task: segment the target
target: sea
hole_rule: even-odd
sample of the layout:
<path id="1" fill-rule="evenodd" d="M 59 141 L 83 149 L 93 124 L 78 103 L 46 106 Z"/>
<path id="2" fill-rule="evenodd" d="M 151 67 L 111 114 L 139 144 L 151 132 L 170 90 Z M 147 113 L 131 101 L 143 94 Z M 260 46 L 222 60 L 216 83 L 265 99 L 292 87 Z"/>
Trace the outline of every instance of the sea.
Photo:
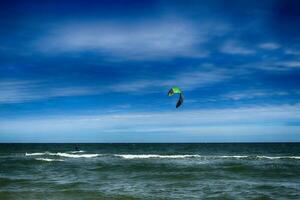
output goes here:
<path id="1" fill-rule="evenodd" d="M 300 143 L 183 143 L 169 144 L 132 143 L 128 144 L 0 144 L 0 200 L 28 200 L 44 199 L 51 200 L 118 199 L 122 200 L 133 199 L 149 199 L 158 200 L 178 199 L 182 200 L 191 199 L 218 199 L 222 200 L 231 199 L 237 200 L 242 199 L 259 199 L 263 200 L 272 199 L 300 199 Z"/>

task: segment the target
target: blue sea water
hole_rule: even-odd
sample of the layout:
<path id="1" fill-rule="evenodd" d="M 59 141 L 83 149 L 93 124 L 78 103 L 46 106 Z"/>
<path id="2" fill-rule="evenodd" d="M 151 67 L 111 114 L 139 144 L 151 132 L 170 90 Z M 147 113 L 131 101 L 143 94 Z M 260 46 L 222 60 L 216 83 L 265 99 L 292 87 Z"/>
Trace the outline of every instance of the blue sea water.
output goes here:
<path id="1" fill-rule="evenodd" d="M 300 199 L 300 143 L 220 143 L 216 144 L 0 144 L 0 199 L 11 199 L 15 200 L 22 199 L 49 199 L 53 200 L 66 199 L 180 199 Z M 79 147 L 81 151 L 75 151 L 75 146 Z"/>

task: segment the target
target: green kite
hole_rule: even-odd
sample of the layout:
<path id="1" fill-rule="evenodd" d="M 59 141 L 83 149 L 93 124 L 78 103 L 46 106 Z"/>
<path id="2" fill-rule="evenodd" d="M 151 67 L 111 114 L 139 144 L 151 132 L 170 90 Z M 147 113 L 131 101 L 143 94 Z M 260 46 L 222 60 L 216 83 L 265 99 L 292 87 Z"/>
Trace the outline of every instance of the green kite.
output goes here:
<path id="1" fill-rule="evenodd" d="M 176 87 L 174 87 L 170 89 L 168 93 L 168 96 L 173 96 L 175 94 L 179 94 L 179 99 L 176 105 L 176 109 L 177 108 L 181 105 L 182 105 L 183 101 L 183 94 L 180 88 Z"/>

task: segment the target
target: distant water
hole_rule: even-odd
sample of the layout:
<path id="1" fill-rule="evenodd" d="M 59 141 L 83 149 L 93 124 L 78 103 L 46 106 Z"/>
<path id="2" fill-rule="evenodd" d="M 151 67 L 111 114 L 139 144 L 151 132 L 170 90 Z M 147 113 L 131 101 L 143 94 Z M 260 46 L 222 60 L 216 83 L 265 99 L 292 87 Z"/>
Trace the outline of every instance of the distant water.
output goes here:
<path id="1" fill-rule="evenodd" d="M 81 151 L 74 151 L 75 144 L 0 144 L 0 199 L 11 199 L 15 200 L 31 199 L 49 199 L 53 200 L 68 199 L 156 199 L 262 199 L 300 199 L 300 143 L 283 143 L 251 144 L 239 143 L 230 144 L 225 144 L 77 144 Z"/>

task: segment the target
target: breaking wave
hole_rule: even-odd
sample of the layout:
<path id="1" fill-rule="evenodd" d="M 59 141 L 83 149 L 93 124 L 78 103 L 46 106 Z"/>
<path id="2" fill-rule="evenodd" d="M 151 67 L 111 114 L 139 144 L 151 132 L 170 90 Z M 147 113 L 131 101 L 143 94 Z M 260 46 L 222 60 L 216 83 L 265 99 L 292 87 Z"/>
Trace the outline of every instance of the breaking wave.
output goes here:
<path id="1" fill-rule="evenodd" d="M 25 156 L 37 156 L 46 155 L 50 152 L 38 153 L 27 153 L 26 151 Z"/>
<path id="2" fill-rule="evenodd" d="M 120 157 L 126 159 L 139 159 L 156 158 L 169 158 L 171 159 L 184 158 L 201 157 L 200 155 L 167 155 L 151 154 L 143 154 L 139 155 L 125 154 L 115 154 L 115 156 Z"/>
<path id="3" fill-rule="evenodd" d="M 100 154 L 76 154 L 57 152 L 59 153 L 42 152 L 44 153 L 25 153 L 25 156 L 40 156 L 42 155 L 57 156 L 71 158 L 91 158 L 96 157 L 102 155 Z"/>
<path id="4" fill-rule="evenodd" d="M 61 152 L 53 153 L 49 152 L 27 153 L 25 153 L 25 156 L 33 156 L 33 157 L 46 155 L 47 156 L 53 156 L 69 158 L 93 158 L 101 156 L 111 156 L 118 157 L 124 159 L 177 159 L 194 158 L 206 160 L 221 159 L 237 159 L 254 160 L 267 159 L 271 160 L 282 159 L 300 159 L 300 156 L 276 156 L 254 155 L 208 155 L 192 154 L 174 155 L 152 154 L 104 154 L 90 153 L 92 154 L 82 153 L 83 151 L 81 153 L 77 152 L 71 153 L 72 152 L 67 153 Z"/>
<path id="5" fill-rule="evenodd" d="M 300 156 L 256 156 L 257 158 L 262 159 L 300 159 Z"/>
<path id="6" fill-rule="evenodd" d="M 44 161 L 50 162 L 57 161 L 65 161 L 61 159 L 57 159 L 43 158 L 35 158 L 35 160 Z"/>
<path id="7" fill-rule="evenodd" d="M 138 155 L 132 154 L 115 154 L 115 156 L 120 157 L 124 159 L 143 159 L 158 158 L 173 159 L 192 158 L 211 159 L 300 159 L 300 156 L 272 156 L 244 155 L 230 155 L 210 156 L 206 156 L 197 154 L 187 155 L 169 155 L 149 154 L 142 154 Z"/>
<path id="8" fill-rule="evenodd" d="M 91 158 L 100 156 L 102 154 L 77 154 L 61 153 L 54 153 L 53 155 L 64 157 L 73 158 Z"/>
<path id="9" fill-rule="evenodd" d="M 86 152 L 82 150 L 78 150 L 80 151 L 71 151 L 68 153 L 81 153 Z"/>

